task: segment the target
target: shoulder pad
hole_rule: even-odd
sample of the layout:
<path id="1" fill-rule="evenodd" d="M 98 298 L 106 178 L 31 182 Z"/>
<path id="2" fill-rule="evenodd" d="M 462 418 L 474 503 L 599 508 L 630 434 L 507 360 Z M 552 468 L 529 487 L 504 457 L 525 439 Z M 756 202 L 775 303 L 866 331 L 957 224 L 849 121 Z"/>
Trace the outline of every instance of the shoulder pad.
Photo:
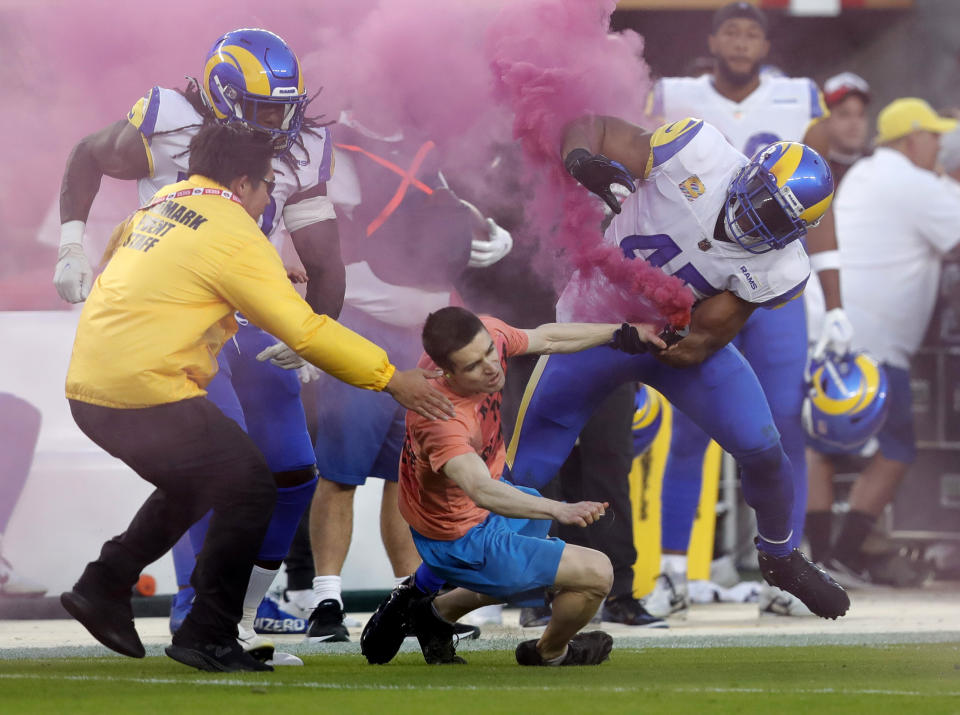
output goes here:
<path id="1" fill-rule="evenodd" d="M 700 131 L 704 124 L 703 120 L 691 118 L 686 118 L 679 121 L 664 125 L 657 129 L 652 135 L 650 141 L 650 152 L 645 171 L 645 177 L 649 175 L 652 169 L 663 164 L 685 147 Z"/>

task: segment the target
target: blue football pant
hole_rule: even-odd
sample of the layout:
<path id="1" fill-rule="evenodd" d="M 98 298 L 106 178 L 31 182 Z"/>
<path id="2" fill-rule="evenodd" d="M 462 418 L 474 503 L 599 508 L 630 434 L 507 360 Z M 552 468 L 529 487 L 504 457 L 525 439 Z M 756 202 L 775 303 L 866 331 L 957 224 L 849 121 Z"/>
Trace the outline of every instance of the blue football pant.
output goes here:
<path id="1" fill-rule="evenodd" d="M 553 478 L 575 443 L 582 428 L 599 403 L 618 385 L 627 382 L 644 382 L 655 388 L 739 460 L 745 500 L 756 511 L 762 549 L 774 555 L 786 554 L 793 500 L 792 467 L 784 452 L 769 408 L 754 372 L 737 350 L 728 345 L 699 365 L 683 369 L 670 368 L 649 354 L 629 355 L 604 346 L 573 354 L 554 355 L 542 358 L 524 396 L 515 433 L 508 452 L 511 482 L 540 489 Z"/>
<path id="2" fill-rule="evenodd" d="M 793 467 L 792 481 L 794 493 L 791 523 L 793 531 L 790 542 L 791 548 L 799 546 L 803 534 L 807 497 L 807 475 L 805 453 L 805 437 L 800 418 L 802 403 L 804 398 L 803 377 L 807 354 L 806 318 L 803 299 L 794 300 L 775 310 L 757 309 L 733 342 L 753 368 L 766 397 L 784 449 Z M 691 417 L 676 409 L 674 413 L 670 451 L 664 473 L 661 499 L 662 549 L 686 553 L 700 498 L 704 454 L 710 439 Z"/>

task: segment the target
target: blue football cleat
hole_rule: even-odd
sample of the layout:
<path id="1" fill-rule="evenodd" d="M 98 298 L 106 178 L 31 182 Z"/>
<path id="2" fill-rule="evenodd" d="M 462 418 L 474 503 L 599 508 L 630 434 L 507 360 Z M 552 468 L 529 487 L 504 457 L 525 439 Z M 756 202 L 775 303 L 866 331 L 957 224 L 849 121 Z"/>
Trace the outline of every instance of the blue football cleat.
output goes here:
<path id="1" fill-rule="evenodd" d="M 254 628 L 257 633 L 306 633 L 308 626 L 307 619 L 300 618 L 284 610 L 279 603 L 268 594 L 261 602 L 258 608 L 254 624 Z"/>

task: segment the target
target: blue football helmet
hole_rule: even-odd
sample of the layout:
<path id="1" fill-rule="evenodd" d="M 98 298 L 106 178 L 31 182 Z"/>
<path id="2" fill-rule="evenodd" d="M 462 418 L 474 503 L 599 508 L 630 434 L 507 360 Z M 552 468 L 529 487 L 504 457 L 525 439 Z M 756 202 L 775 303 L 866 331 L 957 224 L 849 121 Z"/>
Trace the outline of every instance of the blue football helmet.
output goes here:
<path id="1" fill-rule="evenodd" d="M 779 141 L 768 145 L 758 152 L 736 176 L 730 185 L 724 211 L 724 225 L 729 236 L 749 252 L 757 254 L 782 248 L 791 242 L 804 236 L 808 228 L 817 224 L 831 203 L 834 189 L 832 174 L 826 161 L 812 148 L 796 142 Z"/>
<path id="2" fill-rule="evenodd" d="M 856 452 L 882 428 L 888 412 L 888 379 L 881 365 L 865 353 L 859 352 L 840 356 L 830 353 L 822 360 L 812 361 L 809 367 L 808 393 L 802 408 L 802 422 L 813 446 L 824 453 Z"/>
<path id="3" fill-rule="evenodd" d="M 271 135 L 277 155 L 288 152 L 296 140 L 302 127 L 305 109 L 308 101 L 299 62 L 295 54 L 278 35 L 262 29 L 238 29 L 225 34 L 215 42 L 205 61 L 200 90 L 204 102 L 221 122 L 237 122 Z"/>
<path id="4" fill-rule="evenodd" d="M 635 456 L 639 456 L 649 449 L 656 437 L 662 424 L 664 399 L 660 393 L 642 383 L 637 390 L 635 400 L 635 412 L 633 417 L 632 432 Z"/>

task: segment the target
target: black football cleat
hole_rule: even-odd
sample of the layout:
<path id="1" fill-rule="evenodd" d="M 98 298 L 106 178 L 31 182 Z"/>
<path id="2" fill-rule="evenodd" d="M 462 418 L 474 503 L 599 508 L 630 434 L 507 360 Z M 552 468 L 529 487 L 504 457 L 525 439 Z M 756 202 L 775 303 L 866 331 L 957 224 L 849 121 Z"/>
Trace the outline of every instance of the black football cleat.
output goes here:
<path id="1" fill-rule="evenodd" d="M 849 595 L 829 574 L 809 561 L 800 550 L 795 548 L 789 555 L 777 558 L 761 550 L 758 557 L 761 573 L 769 585 L 778 587 L 794 595 L 808 607 L 812 613 L 823 618 L 834 619 L 844 615 L 850 607 Z"/>
<path id="2" fill-rule="evenodd" d="M 325 599 L 319 603 L 310 616 L 308 628 L 305 638 L 306 642 L 314 644 L 340 642 L 350 642 L 349 633 L 344 624 L 345 613 L 339 602 L 334 599 Z"/>
<path id="3" fill-rule="evenodd" d="M 631 626 L 651 628 L 667 628 L 668 624 L 664 619 L 653 615 L 648 612 L 641 601 L 630 596 L 624 596 L 615 598 L 606 598 L 601 611 L 603 621 L 618 623 Z"/>
<path id="4" fill-rule="evenodd" d="M 454 640 L 457 636 L 455 624 L 448 622 L 437 614 L 433 604 L 433 595 L 416 601 L 410 606 L 410 625 L 420 645 L 425 660 L 429 665 L 448 664 L 465 664 L 466 660 L 456 655 Z"/>
<path id="5" fill-rule="evenodd" d="M 410 629 L 409 622 L 409 609 L 416 600 L 424 598 L 426 594 L 415 586 L 412 575 L 393 589 L 389 595 L 379 605 L 364 627 L 360 638 L 361 652 L 367 659 L 370 664 L 385 664 L 395 657 Z"/>

